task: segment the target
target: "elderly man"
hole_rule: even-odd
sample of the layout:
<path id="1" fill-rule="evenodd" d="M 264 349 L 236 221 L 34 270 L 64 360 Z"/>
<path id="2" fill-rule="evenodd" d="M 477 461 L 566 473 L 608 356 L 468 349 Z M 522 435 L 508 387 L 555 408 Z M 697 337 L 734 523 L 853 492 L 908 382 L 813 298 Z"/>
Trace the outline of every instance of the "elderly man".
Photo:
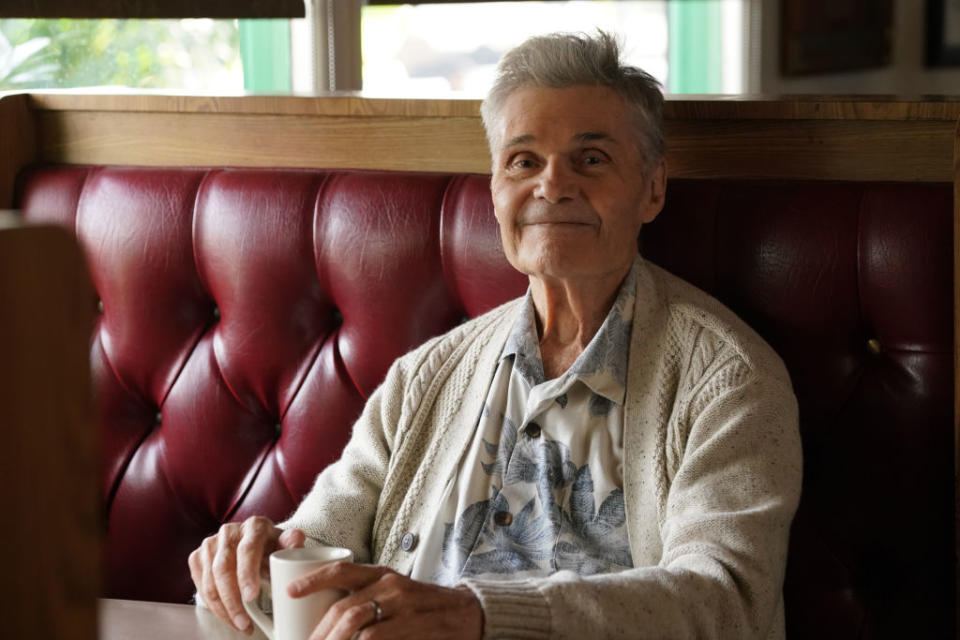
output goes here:
<path id="1" fill-rule="evenodd" d="M 333 586 L 350 592 L 324 616 L 313 638 L 573 638 L 596 637 L 782 638 L 784 631 L 782 588 L 790 523 L 799 499 L 801 465 L 795 400 L 783 363 L 759 337 L 717 301 L 638 257 L 637 234 L 663 207 L 666 183 L 661 115 L 663 99 L 655 80 L 638 69 L 621 65 L 616 41 L 602 32 L 596 37 L 557 35 L 533 38 L 503 57 L 496 84 L 481 108 L 493 159 L 491 190 L 507 259 L 530 278 L 528 294 L 424 344 L 396 362 L 360 417 L 341 459 L 318 476 L 314 488 L 289 520 L 277 527 L 263 517 L 226 525 L 191 555 L 190 566 L 199 595 L 216 614 L 243 631 L 251 628 L 240 601 L 257 595 L 264 558 L 276 548 L 321 543 L 352 548 L 357 563 L 333 563 L 288 587 L 295 597 Z"/>

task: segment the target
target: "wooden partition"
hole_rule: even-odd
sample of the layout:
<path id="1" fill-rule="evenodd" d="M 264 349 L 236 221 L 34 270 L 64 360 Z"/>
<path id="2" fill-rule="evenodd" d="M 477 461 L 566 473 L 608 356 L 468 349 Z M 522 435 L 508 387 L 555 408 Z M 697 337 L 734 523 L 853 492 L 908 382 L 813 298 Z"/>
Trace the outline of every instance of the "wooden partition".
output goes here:
<path id="1" fill-rule="evenodd" d="M 97 636 L 96 599 L 101 590 L 100 573 L 101 514 L 98 509 L 98 452 L 89 381 L 89 337 L 94 315 L 94 295 L 76 239 L 67 231 L 51 227 L 20 227 L 7 221 L 7 214 L 0 213 L 0 431 L 3 439 L 0 448 L 0 511 L 4 520 L 0 530 L 0 548 L 7 550 L 0 590 L 0 614 L 4 637 L 61 640 L 92 640 Z"/>
<path id="2" fill-rule="evenodd" d="M 0 208 L 11 206 L 14 176 L 30 162 L 196 166 L 247 166 L 385 169 L 489 173 L 490 159 L 479 117 L 479 102 L 467 100 L 388 100 L 349 95 L 318 97 L 269 96 L 195 97 L 155 95 L 81 95 L 63 94 L 14 94 L 0 97 Z M 775 98 L 722 96 L 668 100 L 666 107 L 669 176 L 687 178 L 741 178 L 954 183 L 955 222 L 955 319 L 960 314 L 960 97 L 919 99 L 814 97 Z M 955 434 L 960 432 L 960 391 L 955 391 Z M 960 349 L 955 330 L 955 390 Z M 955 437 L 955 469 L 960 458 L 960 437 Z M 960 542 L 960 505 L 958 501 L 958 538 Z"/>
<path id="3" fill-rule="evenodd" d="M 106 164 L 368 168 L 407 170 L 489 172 L 490 159 L 479 117 L 478 100 L 387 100 L 352 96 L 310 97 L 274 96 L 204 97 L 146 95 L 13 94 L 0 98 L 0 207 L 9 205 L 9 181 L 20 165 L 31 161 Z M 801 179 L 951 182 L 954 176 L 953 151 L 960 99 L 939 101 L 820 98 L 728 98 L 669 100 L 666 106 L 668 157 L 671 177 L 740 177 Z"/>

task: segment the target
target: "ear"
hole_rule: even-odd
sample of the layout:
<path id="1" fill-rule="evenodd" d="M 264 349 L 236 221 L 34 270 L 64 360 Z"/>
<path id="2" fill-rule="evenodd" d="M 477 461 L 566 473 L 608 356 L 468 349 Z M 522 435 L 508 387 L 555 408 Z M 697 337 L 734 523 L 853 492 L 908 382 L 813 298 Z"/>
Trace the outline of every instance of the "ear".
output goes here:
<path id="1" fill-rule="evenodd" d="M 650 174 L 648 188 L 648 192 L 645 201 L 642 214 L 642 220 L 643 224 L 647 224 L 655 219 L 662 209 L 665 201 L 666 183 L 666 177 L 667 173 L 665 160 L 661 159 L 654 169 Z"/>

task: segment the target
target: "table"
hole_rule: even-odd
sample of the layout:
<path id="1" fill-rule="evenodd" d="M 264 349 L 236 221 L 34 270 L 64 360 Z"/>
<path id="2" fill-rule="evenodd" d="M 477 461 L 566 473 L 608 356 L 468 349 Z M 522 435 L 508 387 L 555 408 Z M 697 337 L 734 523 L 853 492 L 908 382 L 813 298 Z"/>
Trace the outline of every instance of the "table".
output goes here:
<path id="1" fill-rule="evenodd" d="M 266 636 L 258 629 L 250 636 L 238 632 L 227 626 L 207 610 L 192 605 L 110 599 L 99 599 L 98 604 L 100 640 L 166 640 L 172 638 L 180 640 L 266 640 Z"/>

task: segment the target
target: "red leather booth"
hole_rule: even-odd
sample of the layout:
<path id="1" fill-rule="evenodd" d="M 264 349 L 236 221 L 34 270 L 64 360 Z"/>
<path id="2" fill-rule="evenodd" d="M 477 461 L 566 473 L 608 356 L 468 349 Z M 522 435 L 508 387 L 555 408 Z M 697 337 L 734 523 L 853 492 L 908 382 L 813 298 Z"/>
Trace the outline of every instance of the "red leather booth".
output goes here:
<path id="1" fill-rule="evenodd" d="M 75 231 L 87 253 L 100 313 L 91 343 L 91 360 L 102 429 L 106 596 L 184 602 L 192 595 L 186 555 L 222 523 L 260 513 L 282 520 L 308 490 L 316 474 L 339 455 L 353 420 L 394 359 L 424 340 L 523 292 L 526 282 L 505 263 L 492 213 L 487 175 L 437 173 L 43 165 L 21 172 L 15 197 L 27 220 L 57 222 Z M 949 637 L 954 625 L 952 187 L 948 184 L 672 180 L 662 216 L 641 234 L 642 252 L 652 260 L 719 297 L 762 333 L 788 363 L 800 404 L 805 458 L 804 498 L 794 526 L 786 588 L 788 632 L 791 638 Z"/>

